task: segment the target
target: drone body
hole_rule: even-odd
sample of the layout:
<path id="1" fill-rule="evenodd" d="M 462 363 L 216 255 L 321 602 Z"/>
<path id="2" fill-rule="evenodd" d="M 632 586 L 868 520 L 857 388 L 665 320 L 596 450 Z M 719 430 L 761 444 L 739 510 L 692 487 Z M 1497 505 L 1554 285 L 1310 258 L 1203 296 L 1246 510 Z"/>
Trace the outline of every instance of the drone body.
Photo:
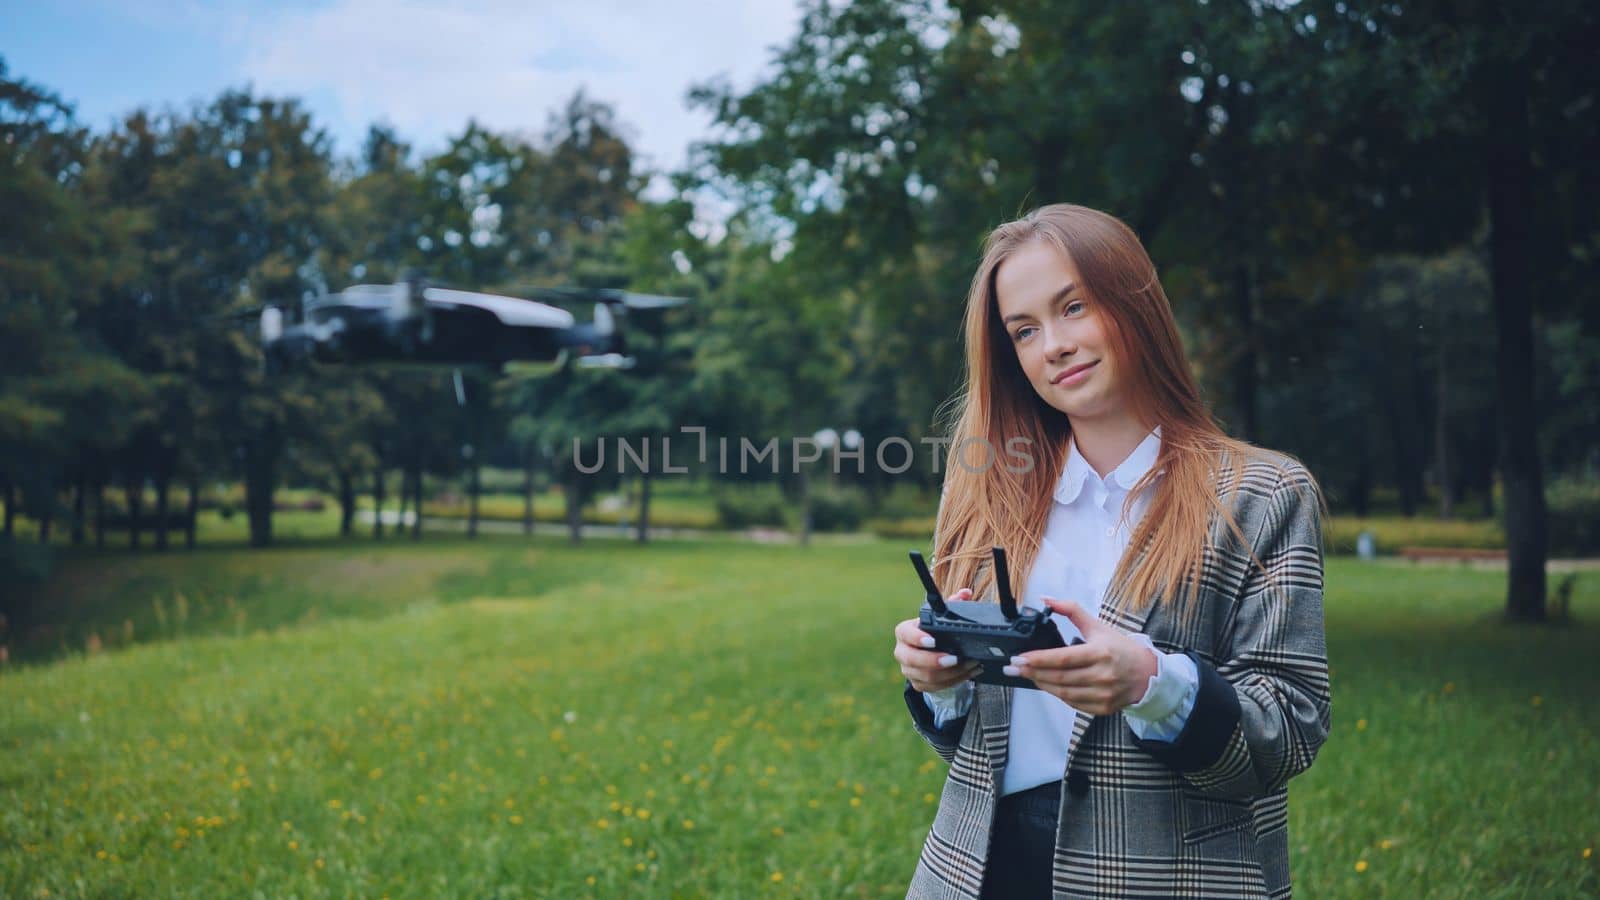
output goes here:
<path id="1" fill-rule="evenodd" d="M 560 367 L 572 358 L 585 367 L 626 368 L 633 366 L 614 309 L 651 309 L 678 305 L 683 300 L 611 290 L 537 288 L 534 293 L 557 300 L 595 300 L 594 321 L 580 324 L 567 309 L 533 300 L 494 294 L 430 287 L 416 278 L 389 285 L 359 285 L 303 303 L 299 322 L 285 323 L 284 309 L 270 306 L 261 310 L 261 338 L 269 371 L 277 371 L 306 360 L 332 364 L 373 364 L 387 367 L 482 368 L 499 371 L 511 366 Z"/>

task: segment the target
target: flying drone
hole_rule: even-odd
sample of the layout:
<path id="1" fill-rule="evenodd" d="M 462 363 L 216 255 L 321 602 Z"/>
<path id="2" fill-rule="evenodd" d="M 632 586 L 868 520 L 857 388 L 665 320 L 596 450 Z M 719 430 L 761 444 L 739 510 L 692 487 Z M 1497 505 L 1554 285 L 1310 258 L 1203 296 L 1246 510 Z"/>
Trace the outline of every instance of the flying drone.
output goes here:
<path id="1" fill-rule="evenodd" d="M 628 355 L 622 327 L 628 311 L 661 309 L 685 303 L 684 299 L 608 289 L 534 288 L 527 293 L 552 302 L 431 286 L 413 276 L 391 285 L 359 284 L 302 302 L 295 321 L 287 321 L 287 309 L 271 305 L 260 309 L 260 335 L 269 374 L 303 362 L 457 369 L 458 394 L 461 369 L 540 373 L 556 370 L 571 362 L 587 368 L 631 368 L 636 360 Z M 594 302 L 592 322 L 581 323 L 557 302 Z"/>

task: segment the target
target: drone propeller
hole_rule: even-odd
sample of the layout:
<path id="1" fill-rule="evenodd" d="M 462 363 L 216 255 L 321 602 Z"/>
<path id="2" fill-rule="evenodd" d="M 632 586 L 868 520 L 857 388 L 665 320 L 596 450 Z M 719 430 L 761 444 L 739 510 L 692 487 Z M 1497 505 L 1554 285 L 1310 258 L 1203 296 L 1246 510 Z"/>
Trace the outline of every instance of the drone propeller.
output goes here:
<path id="1" fill-rule="evenodd" d="M 640 293 L 608 288 L 544 287 L 530 287 L 521 292 L 537 298 L 553 302 L 596 303 L 617 304 L 629 309 L 645 310 L 675 307 L 688 302 L 686 298 Z"/>

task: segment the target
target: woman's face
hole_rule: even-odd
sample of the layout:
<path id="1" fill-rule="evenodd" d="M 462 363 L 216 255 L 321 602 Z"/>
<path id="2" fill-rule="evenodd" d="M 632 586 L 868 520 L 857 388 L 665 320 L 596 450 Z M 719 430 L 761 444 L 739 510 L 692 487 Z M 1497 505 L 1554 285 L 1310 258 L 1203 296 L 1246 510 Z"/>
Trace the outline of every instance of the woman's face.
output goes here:
<path id="1" fill-rule="evenodd" d="M 1001 321 L 1022 369 L 1034 389 L 1046 403 L 1066 414 L 1076 425 L 1125 413 L 1126 408 L 1119 384 L 1119 377 L 1103 327 L 1104 318 L 1079 283 L 1078 272 L 1068 257 L 1043 241 L 1033 240 L 1018 248 L 999 267 L 994 278 Z"/>

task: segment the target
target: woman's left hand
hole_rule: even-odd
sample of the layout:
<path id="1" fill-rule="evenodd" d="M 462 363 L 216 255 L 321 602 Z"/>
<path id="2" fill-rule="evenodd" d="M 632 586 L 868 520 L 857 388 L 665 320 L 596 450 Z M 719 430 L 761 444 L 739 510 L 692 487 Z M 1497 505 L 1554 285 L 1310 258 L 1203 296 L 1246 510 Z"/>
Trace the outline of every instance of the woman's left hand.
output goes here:
<path id="1" fill-rule="evenodd" d="M 1110 715 L 1142 700 L 1151 678 L 1158 673 L 1158 660 L 1154 653 L 1121 630 L 1090 615 L 1076 602 L 1044 598 L 1045 604 L 1053 611 L 1067 617 L 1081 632 L 1085 642 L 1074 646 L 1029 652 L 1012 658 L 1012 665 L 1005 667 L 1005 673 L 1029 678 L 1041 689 L 1056 696 L 1077 710 L 1094 715 Z"/>

